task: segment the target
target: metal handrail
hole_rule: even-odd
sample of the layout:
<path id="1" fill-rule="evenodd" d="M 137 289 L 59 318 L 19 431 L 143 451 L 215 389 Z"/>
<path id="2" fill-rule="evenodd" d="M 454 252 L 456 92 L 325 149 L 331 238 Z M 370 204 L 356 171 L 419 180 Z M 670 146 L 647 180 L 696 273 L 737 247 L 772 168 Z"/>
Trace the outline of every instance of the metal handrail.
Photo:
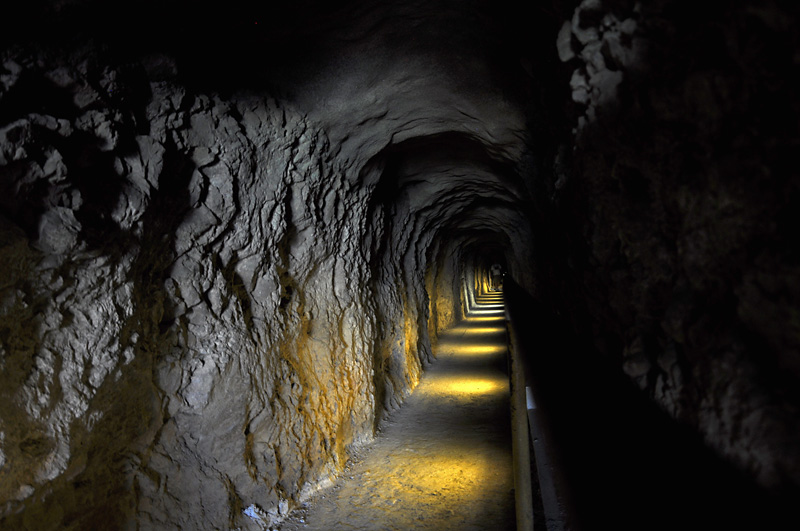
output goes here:
<path id="1" fill-rule="evenodd" d="M 519 354 L 510 340 L 513 328 L 506 313 L 506 322 L 509 340 L 508 351 L 512 428 L 512 449 L 514 469 L 515 500 L 517 531 L 533 531 L 534 526 L 533 503 L 529 434 L 530 434 L 526 403 L 526 395 L 525 374 Z"/>
<path id="2" fill-rule="evenodd" d="M 522 490 L 517 492 L 517 507 L 518 531 L 528 531 L 533 529 L 533 510 L 531 462 L 529 448 L 533 448 L 533 460 L 539 487 L 538 491 L 543 509 L 546 531 L 563 531 L 565 527 L 565 508 L 558 483 L 557 462 L 550 457 L 554 454 L 546 429 L 546 420 L 541 410 L 537 408 L 530 370 L 525 361 L 526 356 L 516 330 L 512 322 L 507 298 L 504 294 L 509 345 L 510 377 L 512 384 L 512 423 L 517 431 L 514 435 L 514 444 L 519 448 L 514 452 L 516 474 L 527 476 L 527 488 L 523 485 Z"/>

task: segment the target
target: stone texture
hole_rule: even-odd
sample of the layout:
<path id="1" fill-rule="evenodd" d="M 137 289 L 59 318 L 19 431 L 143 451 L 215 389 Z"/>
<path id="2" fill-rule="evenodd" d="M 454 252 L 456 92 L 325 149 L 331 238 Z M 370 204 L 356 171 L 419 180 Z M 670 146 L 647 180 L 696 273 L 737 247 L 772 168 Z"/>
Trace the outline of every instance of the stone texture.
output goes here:
<path id="1" fill-rule="evenodd" d="M 554 185 L 540 180 L 540 215 L 559 228 L 556 236 L 539 234 L 543 274 L 539 291 L 578 328 L 594 335 L 593 345 L 671 415 L 700 432 L 711 447 L 771 489 L 795 491 L 800 483 L 800 414 L 797 390 L 798 339 L 793 315 L 798 306 L 796 245 L 791 225 L 797 205 L 797 172 L 788 155 L 798 138 L 795 73 L 797 44 L 790 28 L 797 19 L 797 9 L 749 2 L 694 8 L 679 2 L 640 3 L 585 0 L 575 7 L 572 18 L 555 29 L 562 79 L 569 81 L 572 102 L 563 104 L 566 121 L 560 147 L 551 143 L 555 162 Z"/>
<path id="2" fill-rule="evenodd" d="M 126 525 L 134 521 L 143 528 L 185 527 L 197 529 L 239 524 L 242 508 L 255 503 L 277 519 L 280 507 L 344 464 L 347 446 L 370 438 L 374 418 L 372 359 L 375 317 L 362 311 L 370 279 L 357 235 L 366 213 L 366 204 L 346 204 L 324 134 L 294 112 L 263 96 L 240 94 L 227 98 L 193 93 L 168 81 L 153 82 L 136 109 L 97 95 L 87 111 L 74 105 L 33 114 L 19 104 L 13 110 L 19 117 L 4 126 L 3 315 L 3 515 L 7 524 L 41 528 Z M 53 92 L 65 101 L 85 100 L 89 80 L 121 78 L 111 65 L 99 72 L 69 65 L 89 63 L 90 56 L 59 57 L 23 68 L 7 68 L 18 78 L 5 81 L 4 100 L 27 97 L 20 83 L 46 84 L 58 76 Z"/>
<path id="3" fill-rule="evenodd" d="M 480 285 L 488 263 L 501 261 L 518 284 L 566 322 L 572 336 L 586 338 L 588 349 L 764 487 L 795 492 L 800 482 L 796 244 L 797 176 L 791 159 L 798 137 L 796 9 L 779 2 L 690 5 L 675 0 L 545 2 L 533 18 L 506 3 L 424 1 L 311 2 L 266 7 L 237 1 L 212 13 L 176 1 L 129 4 L 71 0 L 25 4 L 0 24 L 0 528 L 258 529 L 272 525 L 343 467 L 351 450 L 370 440 L 383 415 L 401 404 L 431 360 L 438 333 L 463 316 L 469 286 Z M 96 25 L 94 15 L 127 24 Z"/>
<path id="4" fill-rule="evenodd" d="M 181 83 L 180 55 L 128 51 L 112 38 L 108 46 L 76 37 L 61 47 L 41 42 L 4 49 L 0 101 L 0 169 L 2 221 L 0 457 L 0 517 L 4 528 L 256 529 L 276 524 L 301 500 L 342 469 L 352 449 L 369 440 L 383 413 L 395 409 L 415 386 L 431 356 L 431 341 L 459 315 L 463 255 L 476 251 L 461 239 L 440 245 L 447 232 L 481 227 L 493 233 L 522 219 L 477 206 L 476 193 L 498 194 L 500 204 L 513 204 L 513 155 L 524 149 L 524 126 L 505 100 L 479 97 L 489 85 L 465 97 L 449 89 L 455 74 L 438 70 L 447 60 L 387 64 L 378 87 L 372 85 L 374 63 L 354 58 L 346 75 L 330 73 L 324 95 L 288 74 L 282 84 L 302 97 L 278 99 L 244 84 L 232 90 L 205 89 L 195 82 Z M 430 151 L 409 138 L 429 138 L 444 151 L 429 162 Z M 359 54 L 375 45 L 372 34 L 352 45 Z M 374 90 L 368 100 L 352 99 L 352 92 Z M 472 67 L 477 77 L 485 65 L 477 61 Z M 457 160 L 472 149 L 474 160 Z M 499 165 L 507 175 L 493 176 Z"/>

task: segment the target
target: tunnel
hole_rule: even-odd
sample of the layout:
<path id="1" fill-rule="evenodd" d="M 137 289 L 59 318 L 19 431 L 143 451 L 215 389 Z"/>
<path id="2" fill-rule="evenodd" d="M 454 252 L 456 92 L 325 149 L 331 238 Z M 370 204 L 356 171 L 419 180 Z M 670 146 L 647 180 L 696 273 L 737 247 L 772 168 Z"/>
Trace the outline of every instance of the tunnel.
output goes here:
<path id="1" fill-rule="evenodd" d="M 519 511 L 529 511 L 536 530 L 799 529 L 800 492 L 800 270 L 798 149 L 800 98 L 800 7 L 784 0 L 539 0 L 525 4 L 506 0 L 156 1 L 33 0 L 0 9 L 0 530 L 265 530 L 300 524 L 297 515 L 347 477 L 354 462 L 388 437 L 393 423 L 447 361 L 440 353 L 483 312 L 494 320 L 479 326 L 503 332 L 501 354 L 490 362 L 512 385 L 485 438 L 510 436 L 515 390 L 526 394 L 520 443 L 507 460 L 520 482 L 501 490 L 510 508 L 487 501 L 481 477 L 469 478 L 495 523 L 462 525 L 457 506 L 414 529 L 519 529 Z M 362 529 L 400 529 L 374 521 Z"/>

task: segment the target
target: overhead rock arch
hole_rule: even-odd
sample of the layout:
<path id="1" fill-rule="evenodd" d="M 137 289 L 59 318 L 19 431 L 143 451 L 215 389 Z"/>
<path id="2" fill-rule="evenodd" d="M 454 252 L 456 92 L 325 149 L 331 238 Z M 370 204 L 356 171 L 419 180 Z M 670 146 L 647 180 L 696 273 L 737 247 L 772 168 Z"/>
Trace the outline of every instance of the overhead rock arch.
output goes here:
<path id="1" fill-rule="evenodd" d="M 299 1 L 276 7 L 235 0 L 206 11 L 184 0 L 111 3 L 91 0 L 44 0 L 17 5 L 18 14 L 0 19 L 0 527 L 39 529 L 74 528 L 209 529 L 252 525 L 242 511 L 255 503 L 271 525 L 341 471 L 353 450 L 371 439 L 384 414 L 399 406 L 424 374 L 439 332 L 464 316 L 468 286 L 495 260 L 504 264 L 509 282 L 554 325 L 536 337 L 545 346 L 572 339 L 573 349 L 550 349 L 568 365 L 575 351 L 603 367 L 692 433 L 767 499 L 792 500 L 800 484 L 798 366 L 797 172 L 792 159 L 798 136 L 796 9 L 781 2 L 715 2 L 695 9 L 673 0 L 648 4 L 619 0 L 550 1 L 538 4 L 532 17 L 510 1 Z"/>

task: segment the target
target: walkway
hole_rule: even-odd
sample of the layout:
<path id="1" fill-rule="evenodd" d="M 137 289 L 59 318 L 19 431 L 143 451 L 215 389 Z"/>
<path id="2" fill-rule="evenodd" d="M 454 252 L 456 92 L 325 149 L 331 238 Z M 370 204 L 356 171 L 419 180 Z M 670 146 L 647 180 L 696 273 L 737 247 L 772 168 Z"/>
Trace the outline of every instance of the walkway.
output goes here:
<path id="1" fill-rule="evenodd" d="M 515 529 L 506 345 L 506 335 L 501 296 L 492 294 L 478 300 L 484 304 L 465 322 L 441 334 L 435 361 L 426 371 L 420 384 L 404 405 L 384 421 L 376 439 L 348 469 L 334 487 L 319 493 L 281 526 L 282 531 L 313 530 L 403 531 L 408 530 L 506 531 Z"/>

